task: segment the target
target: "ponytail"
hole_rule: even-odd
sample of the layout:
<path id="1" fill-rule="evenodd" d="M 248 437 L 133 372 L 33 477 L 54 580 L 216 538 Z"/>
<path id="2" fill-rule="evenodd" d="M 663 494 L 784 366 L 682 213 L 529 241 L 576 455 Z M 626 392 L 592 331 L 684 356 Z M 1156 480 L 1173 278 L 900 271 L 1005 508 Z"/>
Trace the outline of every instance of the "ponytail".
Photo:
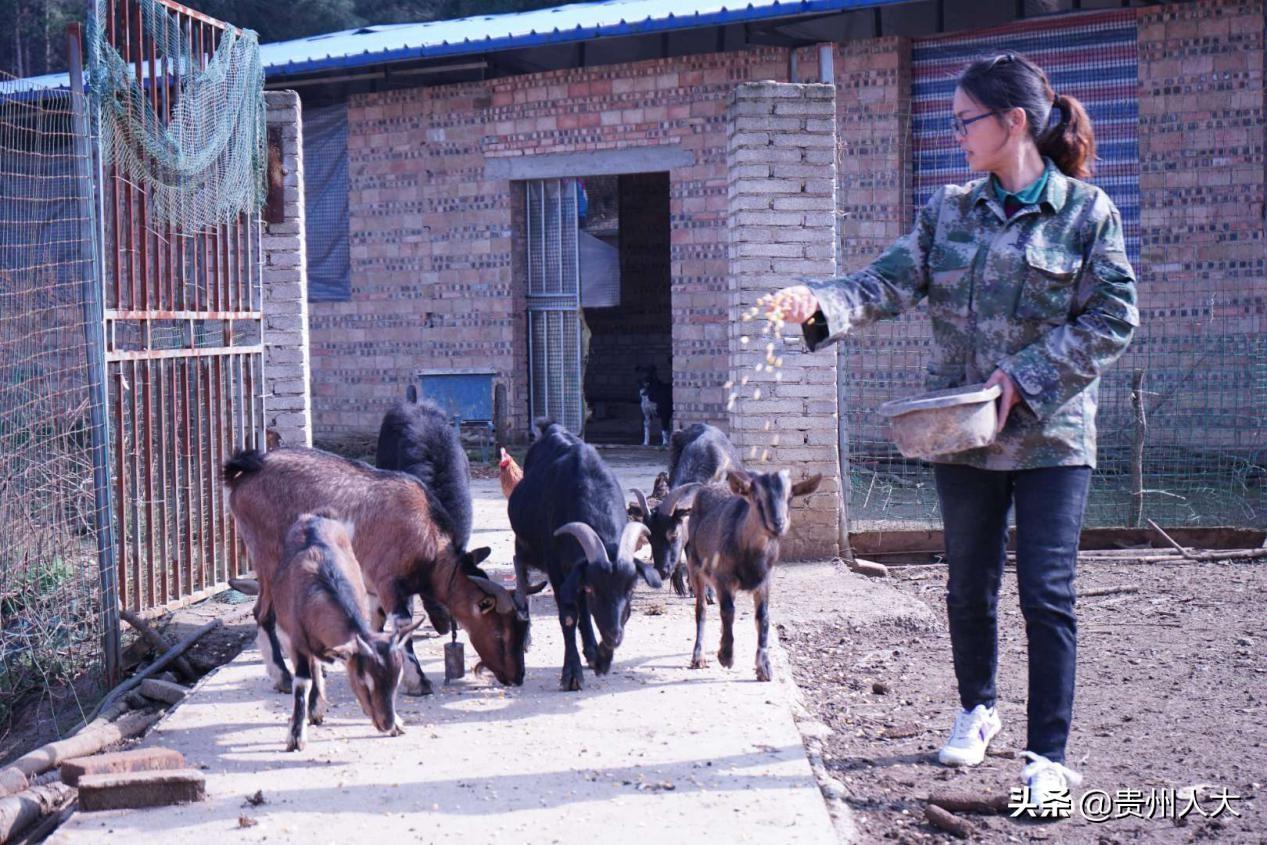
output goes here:
<path id="1" fill-rule="evenodd" d="M 1060 113 L 1060 122 L 1042 132 L 1036 140 L 1040 154 L 1051 159 L 1066 176 L 1082 179 L 1091 177 L 1095 158 L 1095 139 L 1091 122 L 1083 105 L 1075 97 L 1059 94 L 1054 97 L 1053 105 Z"/>

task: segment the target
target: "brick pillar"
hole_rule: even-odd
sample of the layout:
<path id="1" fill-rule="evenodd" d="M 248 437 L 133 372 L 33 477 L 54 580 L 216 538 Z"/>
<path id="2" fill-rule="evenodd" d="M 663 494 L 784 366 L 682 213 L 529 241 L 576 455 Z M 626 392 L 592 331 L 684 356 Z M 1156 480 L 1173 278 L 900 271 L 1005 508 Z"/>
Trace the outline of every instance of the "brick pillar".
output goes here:
<path id="1" fill-rule="evenodd" d="M 769 338 L 761 336 L 762 320 L 743 322 L 740 316 L 762 295 L 794 282 L 800 276 L 827 277 L 836 274 L 836 122 L 834 85 L 761 82 L 739 85 L 728 110 L 729 322 L 729 370 L 736 398 L 729 411 L 730 432 L 751 470 L 789 469 L 794 481 L 819 472 L 825 477 L 817 492 L 795 505 L 790 533 L 783 545 L 784 560 L 830 557 L 838 553 L 840 469 L 837 442 L 836 356 L 831 350 L 812 355 L 805 350 L 797 328 L 786 327 L 787 344 L 776 344 L 774 354 L 783 358 L 782 369 L 754 372 L 756 365 L 765 363 Z"/>
<path id="2" fill-rule="evenodd" d="M 268 91 L 266 97 L 270 142 L 281 145 L 282 189 L 281 222 L 265 222 L 263 238 L 264 387 L 265 419 L 267 429 L 276 433 L 284 444 L 294 446 L 312 446 L 312 436 L 304 201 L 301 104 L 297 93 L 292 91 Z"/>

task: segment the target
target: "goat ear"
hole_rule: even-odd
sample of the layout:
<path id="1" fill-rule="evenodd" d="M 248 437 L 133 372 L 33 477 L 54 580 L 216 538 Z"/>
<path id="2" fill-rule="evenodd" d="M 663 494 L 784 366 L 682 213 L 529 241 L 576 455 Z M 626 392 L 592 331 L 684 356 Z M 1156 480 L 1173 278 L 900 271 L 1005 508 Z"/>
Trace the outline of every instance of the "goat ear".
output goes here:
<path id="1" fill-rule="evenodd" d="M 473 550 L 469 550 L 465 556 L 465 560 L 472 566 L 476 566 L 489 557 L 491 553 L 491 547 L 480 547 Z"/>
<path id="2" fill-rule="evenodd" d="M 579 600 L 579 592 L 585 580 L 588 563 L 582 562 L 575 565 L 562 585 L 559 592 L 558 599 L 561 604 L 575 606 Z"/>
<path id="3" fill-rule="evenodd" d="M 485 595 L 478 601 L 478 609 L 483 614 L 489 614 L 496 610 L 497 602 L 495 597 L 489 595 Z"/>
<path id="4" fill-rule="evenodd" d="M 362 636 L 358 635 L 354 641 L 357 652 L 364 658 L 372 660 L 377 659 L 377 655 L 372 645 L 366 640 Z"/>
<path id="5" fill-rule="evenodd" d="M 663 585 L 661 577 L 652 566 L 640 560 L 636 560 L 635 565 L 639 573 L 650 587 L 654 589 L 660 589 Z"/>
<path id="6" fill-rule="evenodd" d="M 821 473 L 798 482 L 791 487 L 791 495 L 795 497 L 808 495 L 816 490 L 821 482 L 823 477 Z"/>
<path id="7" fill-rule="evenodd" d="M 347 661 L 357 651 L 357 647 L 354 642 L 348 642 L 332 648 L 328 650 L 328 654 L 337 659 L 343 661 Z"/>
<path id="8" fill-rule="evenodd" d="M 730 489 L 735 495 L 742 496 L 746 496 L 751 492 L 752 484 L 751 477 L 745 472 L 741 470 L 727 470 L 727 478 Z"/>

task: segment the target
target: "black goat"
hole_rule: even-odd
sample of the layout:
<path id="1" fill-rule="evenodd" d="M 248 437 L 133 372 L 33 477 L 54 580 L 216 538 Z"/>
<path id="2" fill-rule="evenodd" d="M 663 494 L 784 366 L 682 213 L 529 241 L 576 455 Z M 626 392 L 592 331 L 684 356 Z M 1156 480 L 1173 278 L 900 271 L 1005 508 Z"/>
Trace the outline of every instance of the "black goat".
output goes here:
<path id="1" fill-rule="evenodd" d="M 579 625 L 585 658 L 597 675 L 609 671 L 616 648 L 620 645 L 631 608 L 632 593 L 640 576 L 655 589 L 662 585 L 653 567 L 634 558 L 634 551 L 647 535 L 643 523 L 628 521 L 622 492 L 616 477 L 593 448 L 555 424 L 545 424 L 525 457 L 523 478 L 509 497 L 508 511 L 515 538 L 515 568 L 520 595 L 528 590 L 528 569 L 546 572 L 555 595 L 565 647 L 561 684 L 563 690 L 581 690 L 584 674 L 574 638 Z M 596 641 L 590 617 L 601 635 L 601 643 Z"/>
<path id="2" fill-rule="evenodd" d="M 742 470 L 742 464 L 737 451 L 724 432 L 712 425 L 696 423 L 686 429 L 674 433 L 671 442 L 668 484 L 670 490 L 654 508 L 639 488 L 632 491 L 637 499 L 639 516 L 649 528 L 653 564 L 662 578 L 670 578 L 675 592 L 680 596 L 687 595 L 688 590 L 682 553 L 686 538 L 685 522 L 690 512 L 696 485 L 720 482 L 730 469 Z"/>
<path id="3" fill-rule="evenodd" d="M 386 414 L 380 427 L 375 464 L 381 469 L 406 472 L 418 479 L 447 513 L 453 532 L 453 541 L 460 554 L 465 552 L 470 536 L 472 521 L 472 502 L 469 483 L 470 476 L 469 461 L 456 431 L 442 410 L 431 402 L 418 399 L 416 390 L 411 386 L 406 400 L 397 402 Z M 420 597 L 436 631 L 443 634 L 450 632 L 452 621 L 448 611 L 431 596 L 425 594 Z M 475 569 L 469 573 L 487 577 L 484 572 Z"/>
<path id="4" fill-rule="evenodd" d="M 644 446 L 649 446 L 652 420 L 658 416 L 660 422 L 662 445 L 668 445 L 672 425 L 673 409 L 671 384 L 662 381 L 658 378 L 655 365 L 635 367 L 635 371 L 639 376 L 639 386 L 640 406 L 643 417 Z"/>
<path id="5" fill-rule="evenodd" d="M 700 488 L 694 499 L 686 549 L 689 574 L 693 584 L 696 603 L 696 635 L 691 668 L 702 668 L 708 664 L 701 653 L 706 612 L 705 591 L 710 585 L 716 589 L 723 629 L 717 660 L 726 668 L 733 666 L 733 628 L 736 591 L 753 592 L 758 638 L 755 675 L 760 682 L 772 680 L 767 650 L 769 624 L 768 611 L 771 571 L 779 560 L 780 540 L 790 526 L 789 504 L 793 497 L 808 495 L 818 488 L 823 476 L 816 475 L 792 485 L 788 471 L 752 475 L 734 470 L 727 473 L 728 488 L 717 483 Z"/>

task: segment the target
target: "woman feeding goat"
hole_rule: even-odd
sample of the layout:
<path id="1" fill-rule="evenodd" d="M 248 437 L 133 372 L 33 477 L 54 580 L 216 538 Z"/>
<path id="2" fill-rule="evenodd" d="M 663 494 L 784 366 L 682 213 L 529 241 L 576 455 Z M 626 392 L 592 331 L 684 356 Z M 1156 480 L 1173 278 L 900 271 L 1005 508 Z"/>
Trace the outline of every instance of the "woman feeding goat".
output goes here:
<path id="1" fill-rule="evenodd" d="M 1009 509 L 1016 508 L 1018 585 L 1029 645 L 1028 765 L 1022 771 L 1032 804 L 1045 809 L 1061 800 L 1081 778 L 1064 766 L 1074 693 L 1076 638 L 1073 582 L 1080 529 L 1096 452 L 1094 423 L 1100 374 L 1125 350 L 1138 324 L 1135 275 L 1125 253 L 1120 213 L 1103 191 L 1086 182 L 1096 149 L 1090 119 L 1074 97 L 1054 93 L 1043 70 L 1022 55 L 1006 53 L 974 62 L 961 73 L 953 96 L 950 126 L 970 168 L 988 175 L 962 186 L 945 185 L 920 210 L 914 228 L 866 268 L 845 277 L 785 288 L 774 295 L 773 311 L 785 321 L 801 323 L 811 350 L 840 339 L 850 330 L 899 313 L 928 298 L 934 344 L 927 386 L 931 391 L 983 382 L 1001 387 L 995 440 L 987 446 L 934 458 L 949 568 L 947 602 L 954 665 L 962 710 L 938 759 L 945 765 L 978 765 L 1001 724 L 995 705 L 997 599 L 1005 557 Z"/>

